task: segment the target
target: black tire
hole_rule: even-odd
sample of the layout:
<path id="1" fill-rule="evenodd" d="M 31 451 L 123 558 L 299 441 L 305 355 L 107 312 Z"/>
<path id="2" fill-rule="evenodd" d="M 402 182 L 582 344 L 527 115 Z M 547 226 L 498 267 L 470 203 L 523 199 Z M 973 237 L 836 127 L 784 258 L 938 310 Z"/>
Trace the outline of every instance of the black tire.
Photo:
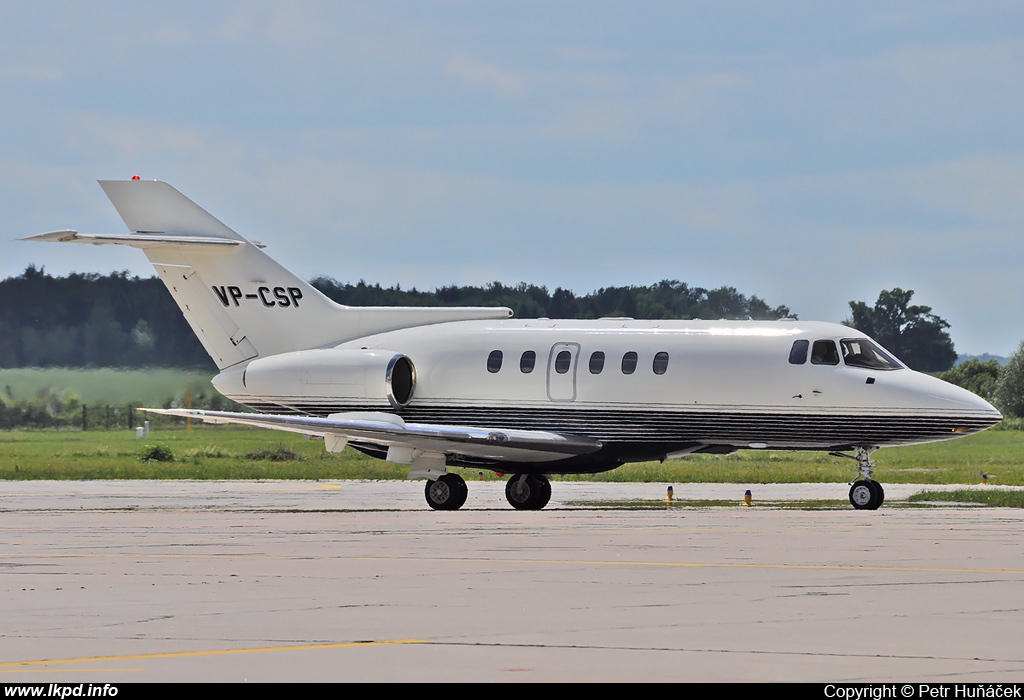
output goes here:
<path id="1" fill-rule="evenodd" d="M 542 509 L 547 505 L 551 498 L 552 490 L 549 480 L 543 475 L 537 475 L 534 477 L 537 481 L 538 485 L 538 501 L 535 509 Z"/>
<path id="2" fill-rule="evenodd" d="M 872 480 L 858 480 L 851 485 L 849 495 L 849 499 L 854 508 L 860 510 L 874 510 L 878 509 L 884 499 L 884 491 L 879 483 Z"/>
<path id="3" fill-rule="evenodd" d="M 456 510 L 464 504 L 468 495 L 468 488 L 460 475 L 448 473 L 443 475 L 436 480 L 428 480 L 425 487 L 425 498 L 429 506 L 436 510 Z"/>
<path id="4" fill-rule="evenodd" d="M 507 501 L 515 508 L 519 510 L 535 510 L 539 508 L 539 504 L 543 489 L 535 476 L 528 475 L 524 478 L 519 474 L 514 474 L 506 484 L 505 492 Z"/>
<path id="5" fill-rule="evenodd" d="M 462 477 L 456 474 L 447 474 L 444 475 L 450 478 L 457 492 L 457 498 L 450 509 L 453 510 L 459 510 L 465 503 L 468 496 L 468 486 Z"/>

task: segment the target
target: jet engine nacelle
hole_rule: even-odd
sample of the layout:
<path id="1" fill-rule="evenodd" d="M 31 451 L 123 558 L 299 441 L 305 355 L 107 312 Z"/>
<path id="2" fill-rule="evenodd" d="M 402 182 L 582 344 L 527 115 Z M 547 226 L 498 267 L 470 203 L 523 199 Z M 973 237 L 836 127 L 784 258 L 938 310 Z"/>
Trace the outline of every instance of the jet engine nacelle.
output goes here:
<path id="1" fill-rule="evenodd" d="M 274 402 L 289 400 L 301 403 L 301 398 L 367 399 L 371 403 L 387 401 L 394 409 L 402 408 L 411 401 L 415 389 L 416 373 L 412 361 L 405 355 L 391 351 L 362 349 L 313 349 L 281 354 L 253 360 L 244 368 L 229 369 L 214 377 L 213 384 L 222 393 L 231 398 L 242 395 Z"/>

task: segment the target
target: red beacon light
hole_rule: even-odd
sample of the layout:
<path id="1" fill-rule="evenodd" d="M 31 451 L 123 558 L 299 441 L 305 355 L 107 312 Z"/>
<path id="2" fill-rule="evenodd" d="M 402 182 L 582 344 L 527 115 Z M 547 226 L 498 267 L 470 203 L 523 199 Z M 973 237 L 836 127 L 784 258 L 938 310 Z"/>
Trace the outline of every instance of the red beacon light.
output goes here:
<path id="1" fill-rule="evenodd" d="M 131 179 L 134 180 L 141 180 L 140 176 L 136 174 L 137 175 L 133 175 Z"/>

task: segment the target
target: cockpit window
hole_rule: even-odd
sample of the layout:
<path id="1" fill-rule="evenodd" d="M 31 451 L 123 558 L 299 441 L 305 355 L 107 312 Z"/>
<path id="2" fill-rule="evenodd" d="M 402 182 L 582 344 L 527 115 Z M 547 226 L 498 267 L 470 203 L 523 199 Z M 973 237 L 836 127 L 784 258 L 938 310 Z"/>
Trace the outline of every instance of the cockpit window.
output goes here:
<path id="1" fill-rule="evenodd" d="M 839 356 L 834 341 L 830 340 L 818 340 L 814 342 L 811 357 L 811 363 L 818 365 L 839 365 Z"/>
<path id="2" fill-rule="evenodd" d="M 858 367 L 880 370 L 897 370 L 903 367 L 879 346 L 870 340 L 859 338 L 854 339 L 844 339 L 840 341 L 844 361 L 847 366 Z"/>
<path id="3" fill-rule="evenodd" d="M 802 364 L 806 363 L 809 347 L 809 341 L 802 339 L 794 341 L 789 357 L 789 362 L 792 364 Z"/>

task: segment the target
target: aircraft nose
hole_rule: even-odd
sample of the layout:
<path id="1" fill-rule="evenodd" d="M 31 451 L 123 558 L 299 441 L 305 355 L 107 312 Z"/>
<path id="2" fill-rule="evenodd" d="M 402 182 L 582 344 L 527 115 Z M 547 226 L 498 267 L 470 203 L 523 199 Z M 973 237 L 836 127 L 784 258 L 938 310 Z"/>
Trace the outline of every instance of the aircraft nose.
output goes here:
<path id="1" fill-rule="evenodd" d="M 1001 421 L 1003 417 L 1000 411 L 985 399 L 961 387 L 953 385 L 938 379 L 933 379 L 934 383 L 929 388 L 928 403 L 930 407 L 956 410 L 968 414 L 973 417 L 981 418 L 990 421 L 989 425 L 993 425 Z"/>
<path id="2" fill-rule="evenodd" d="M 1003 416 L 999 410 L 988 402 L 980 397 L 976 397 L 978 400 L 981 408 L 988 411 L 989 416 L 994 420 L 993 425 L 1003 419 Z"/>

